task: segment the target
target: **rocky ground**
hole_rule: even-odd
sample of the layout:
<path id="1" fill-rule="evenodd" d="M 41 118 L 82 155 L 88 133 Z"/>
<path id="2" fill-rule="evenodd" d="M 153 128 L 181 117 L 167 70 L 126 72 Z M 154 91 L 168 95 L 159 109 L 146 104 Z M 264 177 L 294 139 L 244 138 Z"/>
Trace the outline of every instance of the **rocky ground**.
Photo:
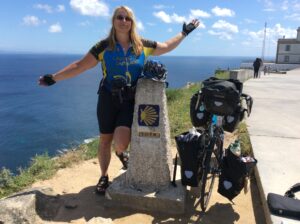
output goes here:
<path id="1" fill-rule="evenodd" d="M 185 214 L 180 216 L 168 215 L 162 211 L 161 213 L 149 212 L 143 212 L 130 209 L 113 208 L 106 205 L 106 199 L 102 196 L 95 194 L 95 185 L 98 181 L 99 175 L 99 165 L 97 159 L 92 159 L 73 166 L 73 167 L 60 170 L 53 178 L 35 183 L 32 187 L 51 187 L 57 195 L 58 193 L 63 202 L 63 206 L 61 206 L 56 216 L 50 223 L 85 223 L 89 221 L 92 223 L 141 224 L 156 223 L 197 223 L 214 224 L 218 223 L 227 224 L 231 223 L 252 224 L 254 223 L 265 224 L 264 217 L 257 187 L 254 178 L 251 178 L 250 189 L 247 194 L 242 193 L 234 199 L 234 205 L 229 200 L 217 193 L 217 179 L 209 206 L 205 214 L 201 210 L 197 198 L 197 189 L 189 190 L 187 195 L 186 210 Z M 109 171 L 110 181 L 120 173 L 121 164 L 113 154 Z M 231 142 L 236 137 L 233 135 L 226 135 L 226 143 Z M 94 217 L 102 217 L 97 219 Z"/>

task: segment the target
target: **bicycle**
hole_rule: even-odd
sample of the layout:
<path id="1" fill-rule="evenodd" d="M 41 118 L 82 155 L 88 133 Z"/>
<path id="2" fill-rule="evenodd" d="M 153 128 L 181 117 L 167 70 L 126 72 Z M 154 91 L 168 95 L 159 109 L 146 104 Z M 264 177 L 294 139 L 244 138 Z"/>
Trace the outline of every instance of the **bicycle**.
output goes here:
<path id="1" fill-rule="evenodd" d="M 232 132 L 236 127 L 239 121 L 243 119 L 245 110 L 250 117 L 253 100 L 249 95 L 240 93 L 239 97 L 239 103 L 236 107 L 236 109 L 230 109 L 236 112 L 233 114 L 228 112 L 228 108 L 224 108 L 224 112 L 217 110 L 208 110 L 203 100 L 201 91 L 199 91 L 190 99 L 196 101 L 191 104 L 191 109 L 195 108 L 200 111 L 202 120 L 197 122 L 192 119 L 193 114 L 191 113 L 192 124 L 198 129 L 194 128 L 175 137 L 178 153 L 181 160 L 181 183 L 185 186 L 196 187 L 200 187 L 200 198 L 199 200 L 202 211 L 206 210 L 211 196 L 216 176 L 221 174 L 222 162 L 225 155 L 225 149 L 223 149 L 224 137 L 224 130 Z M 177 162 L 177 154 L 176 154 L 172 185 L 176 186 L 175 182 Z M 228 118 L 234 115 L 232 126 L 228 126 Z M 246 101 L 246 105 L 241 105 L 244 98 Z M 194 119 L 201 119 L 198 117 Z M 230 108 L 230 104 L 227 104 Z"/>
<path id="2" fill-rule="evenodd" d="M 208 126 L 204 128 L 205 140 L 205 146 L 201 163 L 201 167 L 199 175 L 201 177 L 200 184 L 201 184 L 200 204 L 202 211 L 206 211 L 211 196 L 216 176 L 220 174 L 221 170 L 222 162 L 223 158 L 225 155 L 225 151 L 223 147 L 224 139 L 224 135 L 223 124 L 224 116 L 212 114 L 209 119 Z M 249 117 L 251 112 L 253 102 L 252 98 L 246 94 L 241 94 L 241 99 L 245 99 L 247 108 L 241 113 L 247 112 Z"/>
<path id="3" fill-rule="evenodd" d="M 201 184 L 200 195 L 200 204 L 202 211 L 205 211 L 208 205 L 211 195 L 214 184 L 215 178 L 221 171 L 221 167 L 222 159 L 224 155 L 223 145 L 224 139 L 224 131 L 222 127 L 223 117 L 224 116 L 212 115 L 207 129 L 204 130 L 206 144 L 201 163 L 201 167 L 199 176 L 201 177 L 200 184 Z"/>

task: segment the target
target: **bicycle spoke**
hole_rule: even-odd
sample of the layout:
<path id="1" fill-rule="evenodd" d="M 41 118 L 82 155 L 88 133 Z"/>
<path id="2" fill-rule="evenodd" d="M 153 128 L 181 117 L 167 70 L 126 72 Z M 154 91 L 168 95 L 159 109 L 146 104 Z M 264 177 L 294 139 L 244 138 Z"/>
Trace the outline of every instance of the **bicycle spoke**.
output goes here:
<path id="1" fill-rule="evenodd" d="M 205 160 L 204 168 L 201 183 L 202 181 L 201 192 L 201 196 L 200 200 L 201 208 L 204 212 L 206 210 L 210 199 L 214 184 L 215 178 L 219 171 L 219 163 L 220 165 L 218 158 L 222 158 L 221 157 L 220 153 L 222 152 L 222 147 L 221 149 L 222 144 L 218 144 L 220 143 L 219 140 L 217 144 L 217 142 L 213 142 L 211 147 L 213 150 L 209 152 L 207 152 Z"/>

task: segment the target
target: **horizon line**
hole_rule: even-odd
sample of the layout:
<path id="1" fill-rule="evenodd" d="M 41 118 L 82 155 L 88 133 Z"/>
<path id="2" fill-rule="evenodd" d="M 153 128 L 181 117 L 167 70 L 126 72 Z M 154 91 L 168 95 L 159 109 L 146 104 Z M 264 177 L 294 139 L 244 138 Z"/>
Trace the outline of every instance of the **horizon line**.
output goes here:
<path id="1" fill-rule="evenodd" d="M 40 52 L 22 51 L 12 51 L 0 50 L 0 54 L 23 54 L 42 55 L 85 55 L 85 53 L 71 53 L 53 52 Z M 256 57 L 258 56 L 250 55 L 245 56 L 239 55 L 170 55 L 152 56 L 152 55 L 149 57 Z M 266 56 L 264 57 L 271 58 L 276 58 L 273 56 Z"/>

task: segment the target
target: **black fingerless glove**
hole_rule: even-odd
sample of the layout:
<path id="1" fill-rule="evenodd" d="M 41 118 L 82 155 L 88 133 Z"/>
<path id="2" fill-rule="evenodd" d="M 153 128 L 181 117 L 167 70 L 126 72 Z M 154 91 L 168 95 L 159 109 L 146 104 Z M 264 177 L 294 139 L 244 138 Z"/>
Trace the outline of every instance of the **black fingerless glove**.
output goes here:
<path id="1" fill-rule="evenodd" d="M 185 36 L 186 36 L 193 31 L 196 27 L 193 23 L 186 24 L 185 22 L 184 22 L 182 30 L 182 34 Z"/>
<path id="2" fill-rule="evenodd" d="M 43 81 L 49 86 L 50 86 L 56 83 L 57 82 L 53 79 L 53 75 L 49 74 L 43 76 Z"/>

